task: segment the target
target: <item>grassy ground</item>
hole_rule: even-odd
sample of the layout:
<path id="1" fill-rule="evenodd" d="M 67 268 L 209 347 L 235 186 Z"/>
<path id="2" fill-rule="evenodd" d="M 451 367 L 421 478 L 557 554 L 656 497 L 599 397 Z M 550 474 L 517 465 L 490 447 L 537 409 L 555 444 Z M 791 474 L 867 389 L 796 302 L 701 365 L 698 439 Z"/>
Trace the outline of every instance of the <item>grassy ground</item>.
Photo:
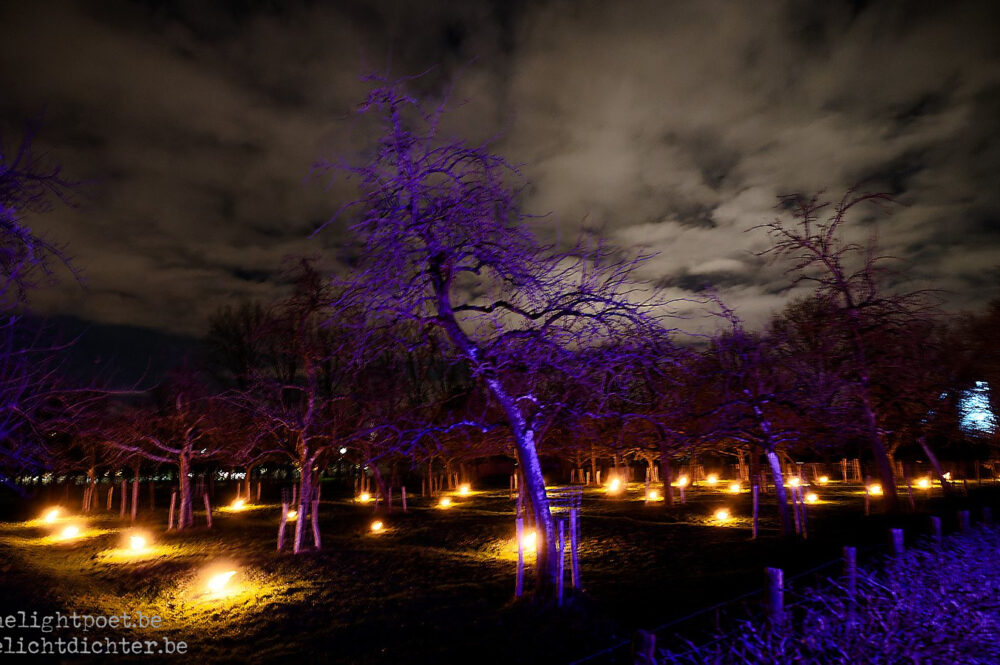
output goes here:
<path id="1" fill-rule="evenodd" d="M 165 514 L 157 511 L 135 527 L 149 535 L 152 550 L 136 558 L 121 550 L 131 526 L 104 512 L 78 519 L 84 537 L 64 542 L 51 537 L 69 522 L 48 525 L 32 519 L 45 505 L 10 504 L 0 536 L 0 616 L 18 611 L 159 615 L 163 620 L 160 629 L 92 632 L 88 635 L 186 641 L 189 653 L 203 661 L 266 661 L 292 658 L 337 663 L 568 662 L 628 637 L 636 628 L 652 626 L 761 586 L 763 566 L 778 566 L 791 573 L 839 556 L 840 545 L 883 542 L 889 525 L 924 531 L 926 517 L 863 517 L 863 496 L 856 487 L 818 487 L 822 502 L 810 507 L 810 540 L 790 543 L 778 538 L 771 504 L 764 502 L 761 538 L 750 540 L 749 495 L 729 495 L 724 488 L 691 488 L 687 504 L 668 511 L 661 504 L 645 506 L 639 484 L 617 499 L 597 490 L 587 490 L 582 511 L 580 557 L 585 592 L 559 611 L 511 601 L 516 561 L 512 504 L 505 492 L 478 492 L 469 497 L 455 497 L 453 507 L 442 511 L 429 501 L 411 500 L 409 513 L 378 514 L 387 529 L 371 534 L 372 507 L 347 500 L 325 500 L 321 508 L 322 551 L 294 556 L 274 551 L 279 506 L 265 505 L 238 513 L 216 512 L 214 528 L 180 534 L 164 532 Z M 234 594 L 215 597 L 205 592 L 205 573 L 211 570 L 236 570 Z M 725 505 L 735 518 L 721 523 L 712 514 Z M 935 498 L 918 496 L 918 510 L 932 510 Z"/>

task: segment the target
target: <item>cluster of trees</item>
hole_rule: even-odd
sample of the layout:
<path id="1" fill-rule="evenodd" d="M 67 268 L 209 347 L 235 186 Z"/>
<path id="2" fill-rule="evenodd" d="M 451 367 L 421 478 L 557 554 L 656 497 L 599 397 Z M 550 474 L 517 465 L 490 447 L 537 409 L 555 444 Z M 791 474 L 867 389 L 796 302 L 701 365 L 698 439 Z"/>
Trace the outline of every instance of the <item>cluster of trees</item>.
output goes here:
<path id="1" fill-rule="evenodd" d="M 191 471 L 225 465 L 252 469 L 263 463 L 287 464 L 298 471 L 300 516 L 308 515 L 321 469 L 345 457 L 370 473 L 384 495 L 395 469 L 457 464 L 504 454 L 516 460 L 524 501 L 538 528 L 537 591 L 544 595 L 554 590 L 557 555 L 541 460 L 551 456 L 575 465 L 599 455 L 658 464 L 667 507 L 672 506 L 672 465 L 707 452 L 747 456 L 773 473 L 784 528 L 791 529 L 781 482 L 781 455 L 852 456 L 862 446 L 878 471 L 890 508 L 897 502 L 893 457 L 905 445 L 919 446 L 934 461 L 933 448 L 955 436 L 955 402 L 984 351 L 982 330 L 996 322 L 998 305 L 985 318 L 948 328 L 922 295 L 891 292 L 874 248 L 845 242 L 843 229 L 856 206 L 889 203 L 883 195 L 851 192 L 834 205 L 798 196 L 781 201 L 782 215 L 759 231 L 771 234 L 774 258 L 787 263 L 790 281 L 814 281 L 813 294 L 784 308 L 762 331 L 747 330 L 736 313 L 713 297 L 704 298 L 721 322 L 713 336 L 679 336 L 668 300 L 633 277 L 642 260 L 586 240 L 567 250 L 540 243 L 520 210 L 517 171 L 484 146 L 439 137 L 440 107 L 427 112 L 397 85 L 377 84 L 360 109 L 382 122 L 382 134 L 368 159 L 359 163 L 319 163 L 318 170 L 356 179 L 360 195 L 328 222 L 345 225 L 355 242 L 341 251 L 351 269 L 331 278 L 311 260 L 301 259 L 289 269 L 290 295 L 275 303 L 247 303 L 219 310 L 207 335 L 213 364 L 179 369 L 154 390 L 124 395 L 95 390 L 38 392 L 47 414 L 17 416 L 33 430 L 3 435 L 6 469 L 41 464 L 86 472 L 93 483 L 105 470 L 170 465 L 179 471 L 180 528 L 192 525 Z M 15 291 L 26 283 L 20 264 L 44 270 L 33 237 L 5 217 L 4 274 Z M 3 371 L 11 377 L 34 366 L 7 353 Z M 7 176 L 0 170 L 0 183 L 33 201 L 30 187 Z M 5 214 L 24 202 L 0 187 Z M 16 393 L 16 377 L 2 387 Z M 305 535 L 297 529 L 295 551 Z"/>

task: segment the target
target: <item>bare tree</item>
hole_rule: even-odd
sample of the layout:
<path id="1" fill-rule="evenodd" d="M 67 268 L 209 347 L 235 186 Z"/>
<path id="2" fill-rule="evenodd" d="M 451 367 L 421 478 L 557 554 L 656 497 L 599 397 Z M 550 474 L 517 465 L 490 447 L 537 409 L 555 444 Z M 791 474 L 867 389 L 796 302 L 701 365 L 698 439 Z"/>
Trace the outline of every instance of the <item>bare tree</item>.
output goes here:
<path id="1" fill-rule="evenodd" d="M 363 295 L 367 309 L 391 325 L 405 324 L 425 337 L 448 343 L 503 412 L 512 433 L 528 499 L 538 529 L 537 596 L 550 598 L 556 589 L 557 558 L 554 529 L 537 450 L 538 427 L 558 405 L 545 402 L 535 390 L 541 377 L 572 381 L 577 351 L 636 333 L 636 328 L 655 326 L 653 303 L 632 283 L 633 260 L 621 259 L 606 249 L 556 251 L 542 246 L 528 229 L 517 204 L 516 171 L 487 147 L 440 139 L 437 129 L 443 106 L 427 112 L 397 84 L 378 84 L 358 111 L 378 116 L 383 128 L 372 159 L 362 164 L 322 162 L 317 168 L 358 177 L 362 196 L 334 216 L 358 209 L 349 229 L 360 242 L 353 260 L 357 265 L 345 292 Z"/>

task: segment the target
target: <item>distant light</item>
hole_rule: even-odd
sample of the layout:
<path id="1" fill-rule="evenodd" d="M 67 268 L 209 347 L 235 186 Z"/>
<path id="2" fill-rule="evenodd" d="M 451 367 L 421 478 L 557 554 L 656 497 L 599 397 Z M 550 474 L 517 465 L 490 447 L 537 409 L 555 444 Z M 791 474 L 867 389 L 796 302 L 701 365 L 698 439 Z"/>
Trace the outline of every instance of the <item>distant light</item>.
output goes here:
<path id="1" fill-rule="evenodd" d="M 798 477 L 791 477 L 788 481 L 788 485 L 792 487 L 798 487 L 800 484 L 800 478 Z"/>
<path id="2" fill-rule="evenodd" d="M 147 546 L 147 539 L 142 536 L 134 535 L 129 537 L 130 549 L 134 552 L 141 552 L 145 550 Z"/>
<path id="3" fill-rule="evenodd" d="M 611 494 L 615 494 L 621 491 L 621 481 L 617 478 L 612 478 L 608 484 L 607 492 Z"/>
<path id="4" fill-rule="evenodd" d="M 446 497 L 442 497 L 439 502 L 439 507 L 445 509 L 449 508 L 452 504 L 451 498 Z"/>
<path id="5" fill-rule="evenodd" d="M 47 523 L 54 523 L 59 517 L 61 512 L 60 508 L 57 507 L 47 510 L 42 519 Z"/>
<path id="6" fill-rule="evenodd" d="M 711 474 L 708 474 L 707 478 L 706 476 L 706 482 L 710 485 L 715 485 L 718 481 L 718 475 L 714 473 Z"/>
<path id="7" fill-rule="evenodd" d="M 342 447 L 338 450 L 341 455 L 346 454 L 348 449 L 346 447 Z"/>
<path id="8" fill-rule="evenodd" d="M 382 531 L 384 527 L 383 521 L 376 520 L 371 523 L 371 531 L 376 533 Z"/>
<path id="9" fill-rule="evenodd" d="M 469 495 L 471 491 L 471 487 L 469 483 L 464 483 L 459 486 L 459 494 L 464 496 Z"/>
<path id="10" fill-rule="evenodd" d="M 952 481 L 952 476 L 951 472 L 946 472 L 943 474 L 943 478 L 948 481 Z"/>
<path id="11" fill-rule="evenodd" d="M 231 570 L 216 574 L 209 578 L 207 585 L 209 591 L 215 594 L 219 594 L 225 591 L 232 577 L 236 574 L 236 570 Z"/>
<path id="12" fill-rule="evenodd" d="M 740 493 L 741 489 L 741 485 L 742 484 L 738 483 L 733 482 L 735 483 L 731 483 L 728 487 L 729 492 L 734 493 Z"/>
<path id="13" fill-rule="evenodd" d="M 875 496 L 879 496 L 883 494 L 883 489 L 881 485 L 876 483 L 876 484 L 869 485 L 867 489 L 869 494 Z"/>
<path id="14" fill-rule="evenodd" d="M 287 521 L 295 521 L 297 518 L 298 514 L 296 510 L 290 510 L 286 513 L 286 517 Z"/>
<path id="15" fill-rule="evenodd" d="M 821 484 L 827 484 L 829 481 L 829 477 L 825 475 L 819 477 L 818 482 Z"/>
<path id="16" fill-rule="evenodd" d="M 730 510 L 722 508 L 714 512 L 714 516 L 716 520 L 721 521 L 727 521 L 730 517 Z"/>
<path id="17" fill-rule="evenodd" d="M 523 551 L 535 551 L 537 547 L 537 534 L 535 530 L 528 530 L 523 533 L 521 539 L 521 546 Z"/>
<path id="18" fill-rule="evenodd" d="M 650 501 L 655 501 L 659 500 L 659 495 L 658 491 L 654 489 L 650 489 L 647 493 L 646 498 Z"/>
<path id="19" fill-rule="evenodd" d="M 688 485 L 689 481 L 688 477 L 681 475 L 676 482 L 677 486 L 682 487 Z"/>
<path id="20" fill-rule="evenodd" d="M 805 499 L 806 503 L 817 503 L 819 500 L 818 494 L 810 492 L 805 495 Z"/>
<path id="21" fill-rule="evenodd" d="M 931 484 L 929 478 L 919 478 L 916 483 L 917 487 L 921 489 L 928 489 Z"/>
<path id="22" fill-rule="evenodd" d="M 364 503 L 370 501 L 371 497 L 371 495 L 367 492 L 363 492 L 359 495 L 358 500 L 359 502 Z"/>
<path id="23" fill-rule="evenodd" d="M 241 499 L 237 499 L 232 502 L 231 506 L 230 506 L 232 510 L 237 511 L 242 511 L 245 507 L 245 500 Z"/>
<path id="24" fill-rule="evenodd" d="M 66 527 L 59 533 L 59 538 L 63 540 L 68 540 L 76 538 L 80 535 L 80 529 L 76 526 L 71 525 Z"/>

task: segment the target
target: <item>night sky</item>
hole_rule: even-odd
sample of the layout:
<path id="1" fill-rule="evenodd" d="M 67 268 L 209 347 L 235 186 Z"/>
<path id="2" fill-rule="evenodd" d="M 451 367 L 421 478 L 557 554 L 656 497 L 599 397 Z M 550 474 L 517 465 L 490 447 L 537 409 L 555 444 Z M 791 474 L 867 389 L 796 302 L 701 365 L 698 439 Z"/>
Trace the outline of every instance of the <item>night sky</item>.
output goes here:
<path id="1" fill-rule="evenodd" d="M 298 254 L 337 256 L 338 232 L 308 237 L 351 190 L 309 178 L 311 164 L 319 157 L 351 154 L 372 139 L 349 115 L 363 97 L 365 73 L 414 74 L 431 69 L 416 85 L 432 100 L 447 88 L 459 106 L 446 131 L 475 141 L 498 135 L 497 150 L 524 167 L 527 211 L 549 215 L 534 222 L 543 238 L 569 243 L 586 226 L 626 249 L 659 251 L 641 274 L 678 294 L 711 284 L 753 324 L 794 296 L 786 276 L 753 253 L 765 247 L 766 235 L 746 230 L 773 217 L 776 194 L 824 189 L 835 198 L 858 180 L 897 195 L 900 205 L 891 216 L 873 216 L 856 227 L 860 238 L 876 230 L 886 252 L 900 258 L 906 279 L 897 288 L 940 288 L 949 309 L 973 308 L 996 296 L 1000 261 L 1000 39 L 1000 4 L 993 2 L 356 2 L 190 2 L 7 2 L 0 4 L 0 121 L 6 145 L 13 144 L 25 120 L 43 117 L 39 145 L 84 184 L 78 209 L 56 209 L 31 224 L 68 248 L 85 277 L 85 288 L 69 280 L 33 296 L 36 310 L 101 323 L 131 324 L 183 335 L 201 335 L 213 310 L 242 299 L 271 300 L 285 291 L 277 276 L 286 257 Z"/>

